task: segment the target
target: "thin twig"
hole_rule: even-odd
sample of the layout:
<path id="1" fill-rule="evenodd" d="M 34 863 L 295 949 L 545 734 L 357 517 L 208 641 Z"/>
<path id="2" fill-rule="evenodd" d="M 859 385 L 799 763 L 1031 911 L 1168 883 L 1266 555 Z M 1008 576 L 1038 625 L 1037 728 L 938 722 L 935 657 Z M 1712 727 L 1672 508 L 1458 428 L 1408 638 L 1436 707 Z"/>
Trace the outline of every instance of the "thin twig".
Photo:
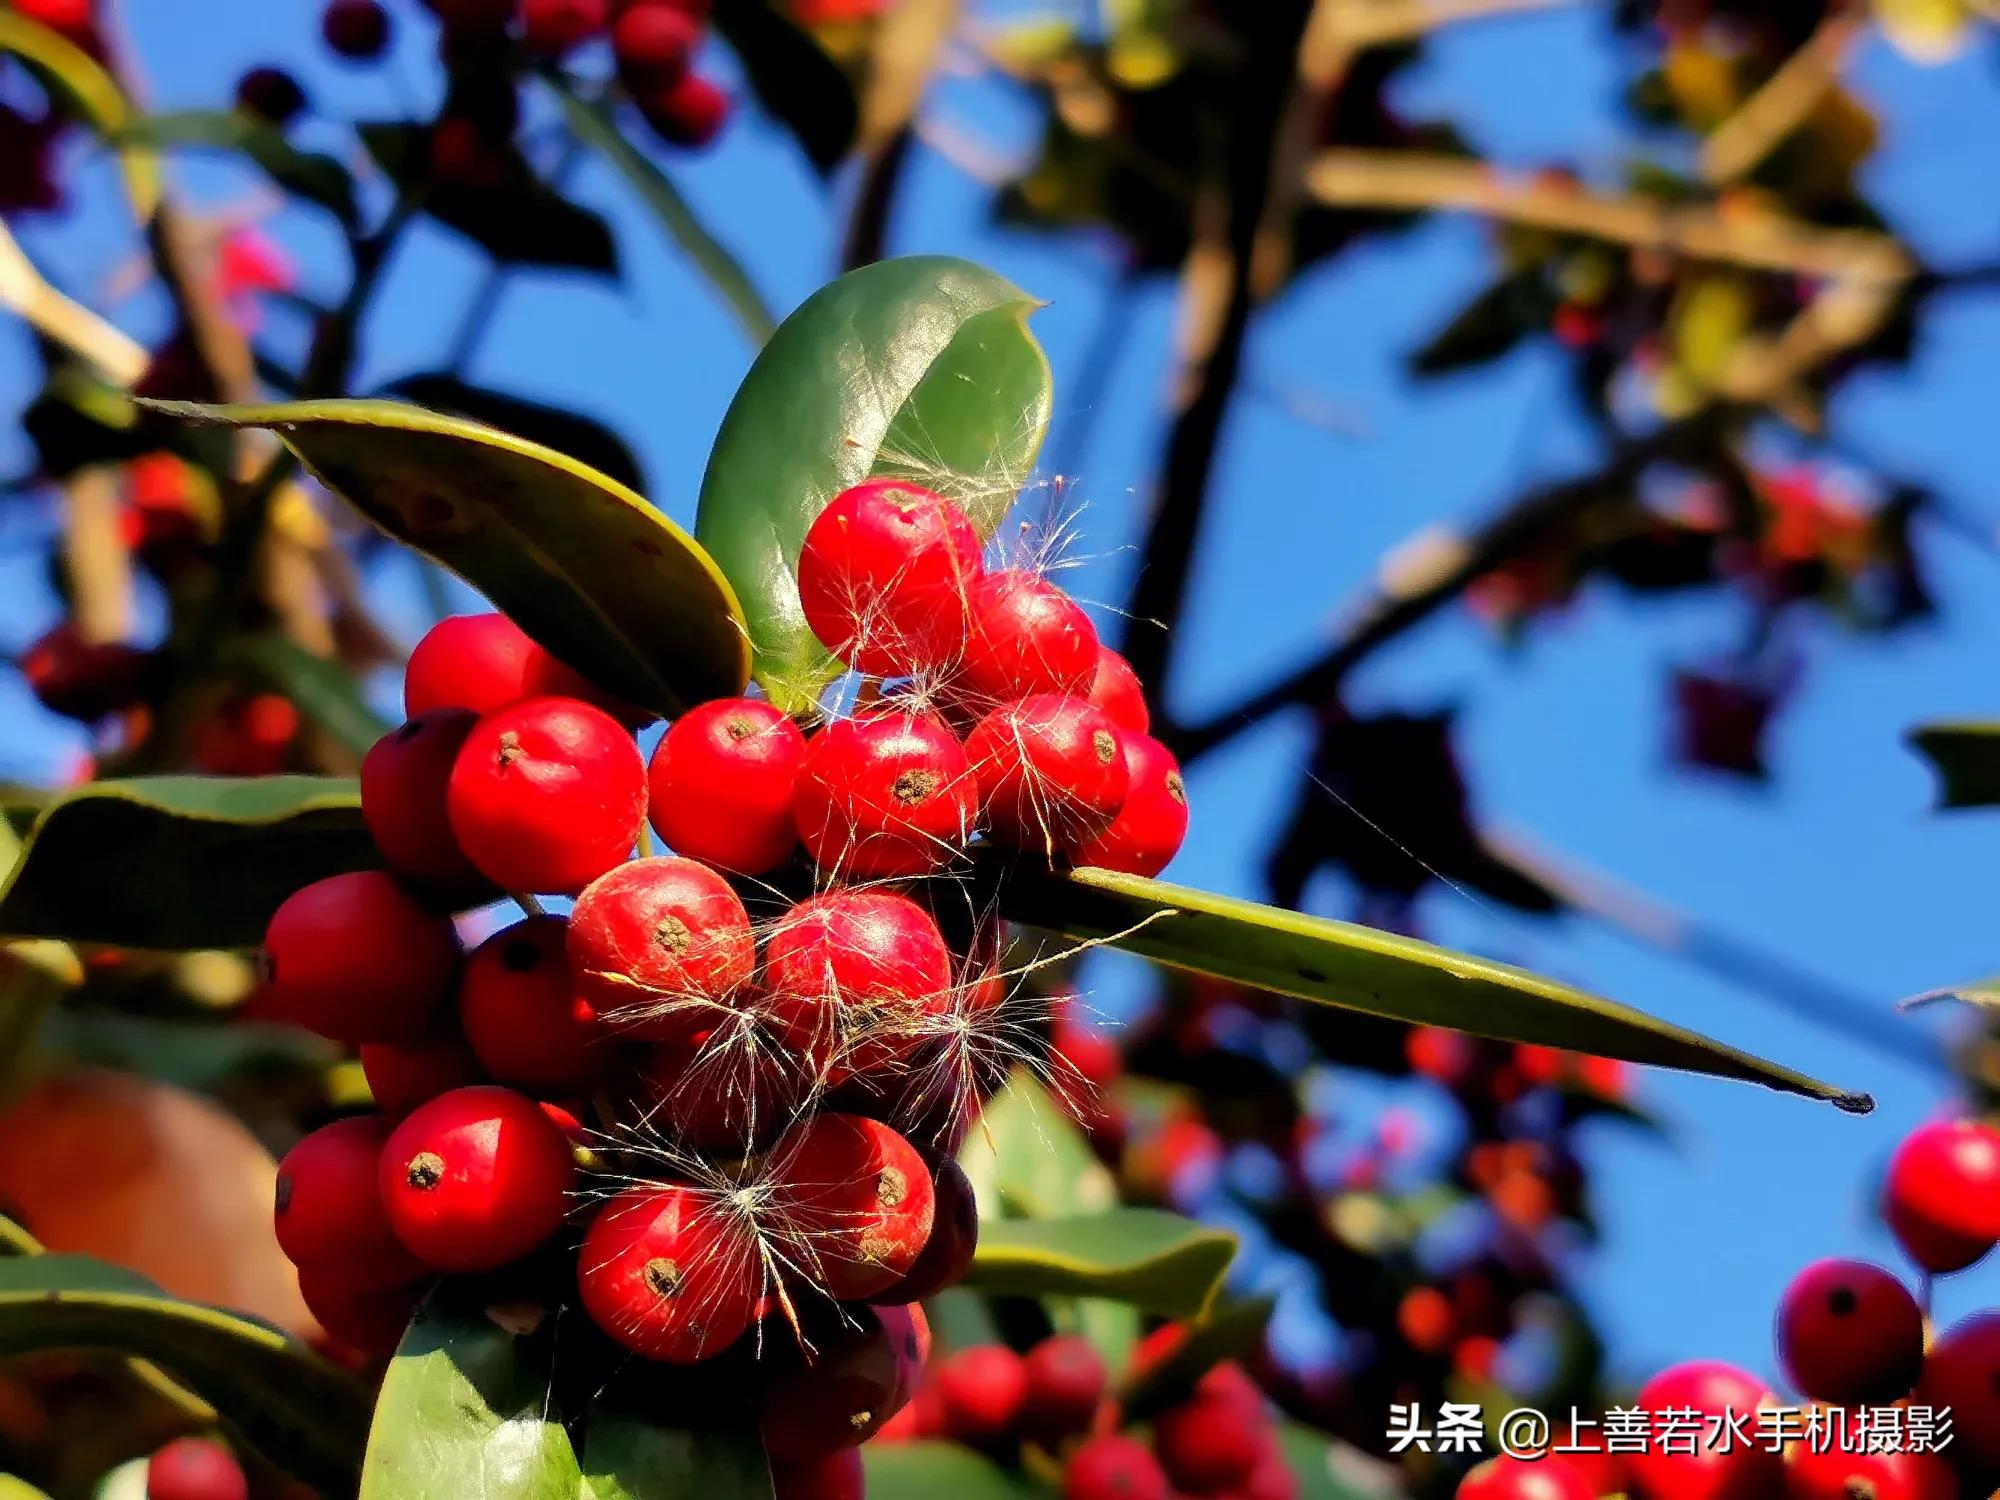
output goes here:
<path id="1" fill-rule="evenodd" d="M 938 57 L 958 24 L 962 0 L 906 0 L 881 19 L 870 58 L 868 81 L 861 99 L 855 151 L 864 165 L 841 252 L 842 268 L 851 269 L 882 258 L 896 186 L 913 142 L 912 123 Z"/>
<path id="2" fill-rule="evenodd" d="M 81 638 L 91 642 L 113 642 L 127 640 L 133 628 L 134 594 L 131 557 L 120 530 L 120 497 L 115 466 L 91 465 L 71 473 L 62 484 L 64 508 L 64 565 L 70 588 L 70 618 Z"/>
<path id="3" fill-rule="evenodd" d="M 1738 180 L 1754 170 L 1765 158 L 1806 121 L 1838 79 L 1840 69 L 1865 28 L 1866 15 L 1855 6 L 1834 9 L 1807 40 L 1767 80 L 1705 139 L 1700 156 L 1701 175 L 1715 185 Z"/>

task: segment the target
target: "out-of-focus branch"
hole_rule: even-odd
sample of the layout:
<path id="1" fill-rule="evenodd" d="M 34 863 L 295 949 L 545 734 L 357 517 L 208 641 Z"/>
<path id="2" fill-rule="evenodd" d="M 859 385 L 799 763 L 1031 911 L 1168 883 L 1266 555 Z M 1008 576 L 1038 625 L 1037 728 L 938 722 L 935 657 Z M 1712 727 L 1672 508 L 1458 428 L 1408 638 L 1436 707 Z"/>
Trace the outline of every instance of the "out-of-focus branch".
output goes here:
<path id="1" fill-rule="evenodd" d="M 133 578 L 130 553 L 120 532 L 120 496 L 115 468 L 95 464 L 75 471 L 64 482 L 64 564 L 70 591 L 70 618 L 82 639 L 95 643 L 123 641 L 132 631 L 134 610 Z"/>
<path id="2" fill-rule="evenodd" d="M 0 221 L 0 301 L 46 337 L 90 362 L 109 380 L 123 387 L 132 384 L 145 369 L 148 357 L 144 347 L 90 309 L 60 293 L 42 277 L 4 224 Z"/>
<path id="3" fill-rule="evenodd" d="M 1700 165 L 1703 178 L 1712 184 L 1728 183 L 1748 174 L 1809 117 L 1838 79 L 1841 67 L 1864 30 L 1866 17 L 1861 7 L 1849 6 L 1834 9 L 1806 42 L 1793 53 L 1777 71 L 1709 135 L 1701 150 Z"/>
<path id="4" fill-rule="evenodd" d="M 870 59 L 867 85 L 861 96 L 856 147 L 863 166 L 842 250 L 842 267 L 850 269 L 882 259 L 896 186 L 913 141 L 912 124 L 932 72 L 959 19 L 962 0 L 904 0 L 881 18 Z"/>

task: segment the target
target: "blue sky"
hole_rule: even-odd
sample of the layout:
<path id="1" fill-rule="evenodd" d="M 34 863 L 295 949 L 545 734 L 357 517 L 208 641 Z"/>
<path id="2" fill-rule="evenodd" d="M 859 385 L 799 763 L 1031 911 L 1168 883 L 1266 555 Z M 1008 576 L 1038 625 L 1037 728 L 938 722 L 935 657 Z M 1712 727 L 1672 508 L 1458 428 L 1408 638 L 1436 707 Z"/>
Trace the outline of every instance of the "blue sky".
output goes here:
<path id="1" fill-rule="evenodd" d="M 1488 818 L 1803 964 L 1871 1004 L 2000 968 L 1990 913 L 2000 818 L 1928 815 L 1928 777 L 1899 741 L 1904 726 L 1931 717 L 2000 713 L 1987 650 L 2000 635 L 2000 555 L 1928 525 L 1920 538 L 1944 618 L 1884 642 L 1815 626 L 1800 637 L 1810 671 L 1774 738 L 1774 784 L 1750 790 L 1672 773 L 1665 763 L 1664 672 L 1725 648 L 1739 622 L 1716 600 L 1638 604 L 1597 591 L 1513 653 L 1462 612 L 1448 613 L 1374 658 L 1352 683 L 1357 707 L 1457 706 L 1478 806 Z M 1470 518 L 1532 481 L 1589 462 L 1551 357 L 1534 349 L 1448 382 L 1411 383 L 1400 359 L 1489 274 L 1482 230 L 1445 220 L 1311 269 L 1260 322 L 1249 349 L 1249 389 L 1232 410 L 1171 701 L 1198 717 L 1312 650 L 1387 548 L 1431 521 Z M 1605 1238 L 1576 1268 L 1622 1373 L 1636 1379 L 1671 1358 L 1725 1356 L 1770 1372 L 1770 1310 L 1789 1275 L 1819 1254 L 1895 1255 L 1868 1213 L 1868 1183 L 1897 1136 L 1940 1104 L 1940 1081 L 1580 920 L 1534 925 L 1439 889 L 1421 913 L 1431 936 L 1531 965 L 1878 1097 L 1870 1119 L 1741 1086 L 1648 1072 L 1642 1098 L 1672 1126 L 1670 1146 L 1603 1126 L 1587 1140 Z M 750 351 L 611 175 L 588 165 L 574 190 L 617 222 L 626 268 L 621 286 L 528 274 L 506 294 L 471 374 L 608 420 L 636 447 L 664 509 L 687 523 L 709 442 Z M 919 151 L 891 229 L 893 250 L 959 252 L 990 263 L 1051 303 L 1034 321 L 1057 371 L 1056 451 L 1075 472 L 1088 562 L 1066 580 L 1085 598 L 1115 603 L 1126 589 L 1162 429 L 1174 288 L 1147 285 L 1126 303 L 1123 358 L 1097 412 L 1085 414 L 1063 395 L 1105 304 L 1111 259 L 1090 236 L 1035 240 L 991 227 L 982 190 L 936 156 Z M 1440 41 L 1403 87 L 1412 112 L 1447 114 L 1500 161 L 1613 170 L 1632 144 L 1616 107 L 1619 45 L 1594 7 L 1468 27 Z M 1991 38 L 1949 65 L 1924 69 L 1871 41 L 1851 76 L 1885 121 L 1868 191 L 1925 259 L 1946 267 L 2000 259 L 1990 144 L 2000 133 Z M 1999 298 L 1990 289 L 1935 304 L 1910 367 L 1853 380 L 1833 408 L 1838 432 L 1947 494 L 1962 513 L 2000 527 Z M 340 71 L 321 59 L 316 4 L 210 0 L 194 28 L 180 6 L 127 5 L 158 105 L 212 104 L 248 64 L 277 59 L 298 66 L 326 119 L 377 118 L 432 95 L 426 23 L 412 22 L 390 73 Z M 711 156 L 674 163 L 675 178 L 779 309 L 795 305 L 832 270 L 844 185 L 825 191 L 777 129 L 746 115 Z M 1195 829 L 1174 874 L 1192 882 L 1254 894 L 1264 849 L 1307 744 L 1304 725 L 1280 719 L 1206 760 L 1191 778 Z M 434 367 L 483 285 L 479 257 L 445 232 L 425 227 L 399 256 L 366 334 L 364 385 Z M 106 171 L 90 167 L 85 211 L 22 238 L 70 290 L 89 296 L 131 252 Z M 1028 112 L 993 87 L 960 81 L 933 95 L 930 116 L 1008 157 L 1030 146 Z M 5 773 L 51 775 L 74 742 L 0 681 Z M 11 546 L 0 555 L 0 645 L 16 649 L 54 617 L 35 556 Z M 327 224 L 290 214 L 272 226 L 314 291 L 337 295 L 344 266 Z M 249 181 L 212 163 L 187 162 L 176 179 L 194 202 L 240 201 Z M 1940 1289 L 1946 1319 L 1994 1298 L 2000 1273 L 1986 1267 Z M 414 633 L 421 604 L 408 567 L 378 579 L 387 616 Z M 0 392 L 17 402 L 32 369 L 24 339 L 0 334 Z M 1343 432 L 1302 424 L 1265 391 L 1301 394 L 1343 413 Z M 158 333 L 160 308 L 143 296 L 117 312 L 142 337 Z M 13 433 L 0 438 L 0 472 L 19 472 L 27 453 Z M 1109 1007 L 1133 986 L 1114 965 L 1101 976 Z M 1321 909 L 1345 915 L 1345 891 L 1315 890 Z M 329 127 L 307 126 L 302 140 L 338 143 Z"/>

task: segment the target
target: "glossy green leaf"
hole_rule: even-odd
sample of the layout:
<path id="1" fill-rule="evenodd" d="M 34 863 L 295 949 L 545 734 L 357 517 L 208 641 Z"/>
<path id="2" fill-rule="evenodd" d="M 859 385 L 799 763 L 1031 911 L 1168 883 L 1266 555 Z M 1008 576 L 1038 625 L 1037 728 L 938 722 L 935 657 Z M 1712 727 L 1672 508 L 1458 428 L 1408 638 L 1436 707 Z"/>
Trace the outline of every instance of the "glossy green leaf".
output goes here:
<path id="1" fill-rule="evenodd" d="M 1127 1372 L 1118 1392 L 1119 1406 L 1129 1421 L 1141 1421 L 1187 1397 L 1201 1376 L 1223 1360 L 1248 1358 L 1260 1349 L 1274 1306 L 1269 1299 L 1258 1298 L 1216 1303 L 1204 1316 L 1188 1324 L 1186 1334 L 1166 1358 L 1157 1360 L 1142 1372 Z"/>
<path id="2" fill-rule="evenodd" d="M 1197 1317 L 1211 1305 L 1236 1250 L 1235 1235 L 1173 1214 L 1149 1208 L 1123 1208 L 1100 1214 L 1060 1218 L 1013 1219 L 983 1224 L 973 1266 L 963 1284 L 987 1292 L 1032 1296 L 1065 1295 L 1113 1298 L 1165 1317 Z"/>
<path id="3" fill-rule="evenodd" d="M 472 1500 L 568 1500 L 585 1495 L 583 1474 L 569 1434 L 552 1407 L 547 1373 L 522 1356 L 523 1340 L 499 1326 L 477 1306 L 441 1290 L 421 1306 L 388 1369 L 377 1402 L 361 1478 L 359 1500 L 411 1500 L 415 1497 L 468 1497 Z"/>
<path id="4" fill-rule="evenodd" d="M 740 60 L 746 77 L 762 108 L 787 127 L 821 174 L 830 173 L 851 151 L 858 127 L 859 109 L 851 83 L 837 64 L 774 0 L 733 0 L 716 8 L 714 24 Z"/>
<path id="5" fill-rule="evenodd" d="M 0 53 L 17 57 L 55 90 L 75 114 L 109 141 L 116 141 L 133 120 L 132 107 L 111 75 L 96 61 L 65 38 L 12 9 L 0 10 Z M 161 175 L 156 153 L 141 146 L 127 145 L 119 153 L 128 196 L 139 220 L 151 219 L 161 197 Z"/>
<path id="6" fill-rule="evenodd" d="M 1873 1108 L 1869 1095 L 1848 1092 L 1624 1006 L 1519 968 L 1448 950 L 1388 932 L 1099 869 L 1052 874 L 1023 863 L 997 874 L 1002 913 L 1015 920 L 1082 941 L 1104 942 L 1175 968 L 1206 974 L 1271 992 L 1414 1023 L 1438 1025 L 1505 1040 L 1540 1044 L 1755 1083 L 1831 1102 L 1854 1113 Z"/>
<path id="7" fill-rule="evenodd" d="M 377 855 L 360 818 L 358 785 L 351 779 L 292 776 L 237 779 L 179 775 L 90 783 L 54 802 L 38 816 L 22 859 L 0 893 L 0 937 L 51 937 L 77 942 L 164 949 L 255 947 L 272 912 L 294 889 L 326 876 L 377 865 Z"/>
<path id="8" fill-rule="evenodd" d="M 959 1161 L 975 1188 L 984 1222 L 1007 1216 L 1048 1217 L 1102 1212 L 1118 1205 L 1117 1185 L 1066 1111 L 1029 1072 L 1017 1069 L 1004 1088 L 988 1102 L 960 1151 Z"/>
<path id="9" fill-rule="evenodd" d="M 1298 1481 L 1296 1500 L 1402 1500 L 1406 1492 L 1397 1469 L 1346 1444 L 1298 1423 L 1280 1422 L 1276 1427 L 1281 1450 Z"/>
<path id="10" fill-rule="evenodd" d="M 332 1493 L 347 1493 L 355 1481 L 354 1459 L 367 1427 L 367 1401 L 357 1382 L 270 1326 L 226 1311 L 171 1298 L 136 1273 L 83 1257 L 42 1255 L 0 1259 L 0 1356 L 59 1349 L 108 1351 L 140 1358 L 162 1367 L 209 1402 L 255 1446 L 309 1482 Z"/>
<path id="11" fill-rule="evenodd" d="M 352 226 L 358 221 L 353 179 L 340 161 L 322 153 L 305 151 L 293 146 L 279 129 L 240 110 L 155 113 L 132 122 L 120 134 L 120 139 L 154 147 L 179 147 L 240 154 L 259 168 L 278 188 L 330 210 L 344 225 Z"/>
<path id="12" fill-rule="evenodd" d="M 43 1248 L 38 1240 L 22 1226 L 12 1219 L 0 1214 L 0 1258 L 43 1254 Z"/>
<path id="13" fill-rule="evenodd" d="M 459 574 L 551 651 L 609 691 L 633 703 L 672 715 L 697 702 L 741 692 L 748 669 L 747 633 L 734 593 L 703 549 L 632 491 L 564 454 L 480 424 L 393 402 L 343 400 L 243 407 L 151 402 L 155 409 L 196 422 L 274 429 L 319 479 L 386 531 Z"/>
<path id="14" fill-rule="evenodd" d="M 838 668 L 805 624 L 793 571 L 805 532 L 833 495 L 874 473 L 917 479 L 961 502 L 983 532 L 991 533 L 1030 475 L 1049 419 L 1051 391 L 1048 363 L 1025 323 L 1034 301 L 999 276 L 962 260 L 927 255 L 886 261 L 849 273 L 822 289 L 787 318 L 759 355 L 724 419 L 703 482 L 696 533 L 741 597 L 751 622 L 755 675 L 780 705 L 792 710 L 811 703 Z"/>
<path id="15" fill-rule="evenodd" d="M 624 177 L 669 236 L 716 291 L 736 319 L 753 348 L 763 345 L 776 328 L 776 319 L 738 260 L 703 224 L 665 172 L 621 131 L 606 106 L 591 104 L 577 97 L 566 85 L 555 81 L 552 85 L 573 135 L 595 148 Z"/>
<path id="16" fill-rule="evenodd" d="M 1940 807 L 1945 809 L 2000 805 L 2000 722 L 1955 722 L 1922 726 L 1910 732 L 1910 744 L 1930 761 L 1940 781 Z"/>
<path id="17" fill-rule="evenodd" d="M 649 492 L 641 465 L 629 445 L 609 427 L 582 414 L 470 383 L 448 373 L 440 372 L 409 376 L 388 386 L 384 393 L 440 412 L 472 420 L 549 448 L 594 468 L 617 483 L 643 495 Z"/>
<path id="18" fill-rule="evenodd" d="M 672 1428 L 629 1414 L 594 1412 L 588 1420 L 584 1441 L 582 1500 L 770 1500 L 772 1485 L 768 1463 L 754 1429 Z"/>
<path id="19" fill-rule="evenodd" d="M 336 661 L 312 653 L 288 637 L 272 632 L 233 641 L 223 652 L 225 664 L 241 668 L 290 700 L 308 721 L 357 762 L 391 726 L 368 704 L 352 674 Z"/>
<path id="20" fill-rule="evenodd" d="M 862 1448 L 868 1500 L 1035 1500 L 1046 1493 L 1019 1474 L 1002 1468 L 968 1448 L 938 1440 L 889 1444 L 871 1443 Z"/>

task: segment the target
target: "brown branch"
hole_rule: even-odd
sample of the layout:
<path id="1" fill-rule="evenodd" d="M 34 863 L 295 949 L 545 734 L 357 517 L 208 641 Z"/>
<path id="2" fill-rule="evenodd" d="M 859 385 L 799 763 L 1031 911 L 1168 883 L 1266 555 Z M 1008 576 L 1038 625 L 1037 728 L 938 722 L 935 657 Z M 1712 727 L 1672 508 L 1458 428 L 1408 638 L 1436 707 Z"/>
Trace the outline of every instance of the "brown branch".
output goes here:
<path id="1" fill-rule="evenodd" d="M 144 370 L 148 357 L 144 347 L 90 309 L 63 295 L 42 277 L 5 225 L 0 221 L 0 304 L 12 309 L 40 334 L 90 362 L 104 377 L 121 386 L 130 386 Z"/>
<path id="2" fill-rule="evenodd" d="M 842 269 L 852 269 L 882 259 L 896 188 L 913 142 L 913 121 L 938 58 L 958 23 L 962 0 L 905 0 L 881 19 L 871 53 L 868 82 L 861 99 L 855 148 L 864 166 L 842 246 Z"/>
<path id="3" fill-rule="evenodd" d="M 63 483 L 64 533 L 63 557 L 70 595 L 70 618 L 81 638 L 92 643 L 125 641 L 132 632 L 134 610 L 133 574 L 130 555 L 120 530 L 121 498 L 114 466 L 94 465 L 75 470 Z"/>
<path id="4" fill-rule="evenodd" d="M 1836 7 L 1779 69 L 1707 137 L 1700 155 L 1701 176 L 1710 183 L 1728 183 L 1748 174 L 1805 122 L 1836 82 L 1849 53 L 1864 32 L 1866 15 L 1859 7 Z"/>

